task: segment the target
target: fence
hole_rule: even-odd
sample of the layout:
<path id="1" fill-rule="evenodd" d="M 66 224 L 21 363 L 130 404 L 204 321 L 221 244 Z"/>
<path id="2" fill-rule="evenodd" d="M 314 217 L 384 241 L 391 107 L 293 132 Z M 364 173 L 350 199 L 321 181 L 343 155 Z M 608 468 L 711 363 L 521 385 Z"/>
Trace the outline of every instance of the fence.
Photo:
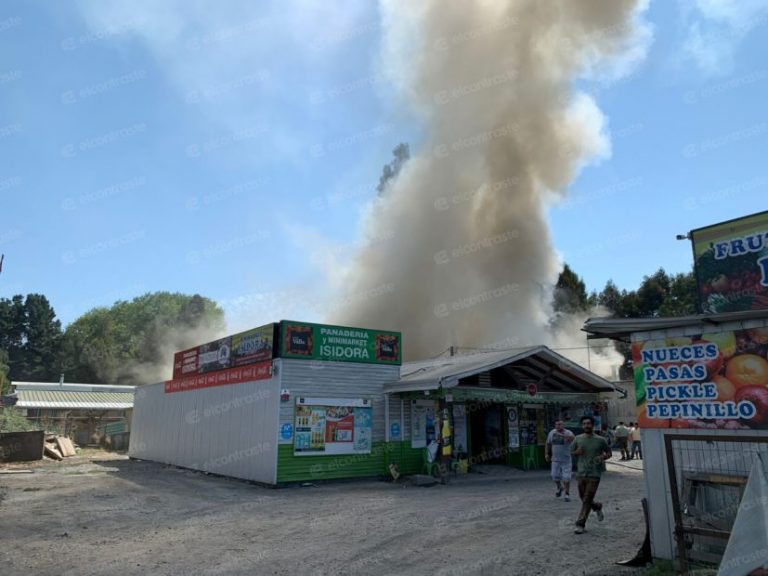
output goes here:
<path id="1" fill-rule="evenodd" d="M 768 457 L 768 438 L 755 436 L 734 436 L 728 437 L 709 435 L 665 435 L 664 439 L 675 524 L 674 531 L 677 555 L 683 574 L 695 574 L 698 569 L 710 569 L 719 564 L 726 547 L 750 471 L 758 453 Z"/>

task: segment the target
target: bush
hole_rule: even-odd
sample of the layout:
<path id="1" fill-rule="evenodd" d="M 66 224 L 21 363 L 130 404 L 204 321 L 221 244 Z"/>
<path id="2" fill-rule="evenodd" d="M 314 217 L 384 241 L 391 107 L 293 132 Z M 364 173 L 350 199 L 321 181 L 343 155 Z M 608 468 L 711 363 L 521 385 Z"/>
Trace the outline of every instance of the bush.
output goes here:
<path id="1" fill-rule="evenodd" d="M 7 407 L 0 409 L 0 433 L 9 432 L 18 432 L 35 431 L 42 429 L 36 424 L 26 419 L 19 410 Z"/>

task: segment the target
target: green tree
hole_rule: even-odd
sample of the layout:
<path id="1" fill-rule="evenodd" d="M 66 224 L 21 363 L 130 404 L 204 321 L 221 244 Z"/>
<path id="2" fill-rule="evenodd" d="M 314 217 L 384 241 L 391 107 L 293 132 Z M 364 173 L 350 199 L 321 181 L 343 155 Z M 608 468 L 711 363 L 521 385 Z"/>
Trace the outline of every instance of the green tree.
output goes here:
<path id="1" fill-rule="evenodd" d="M 654 317 L 659 316 L 659 311 L 665 301 L 670 294 L 671 281 L 664 269 L 660 268 L 657 272 L 650 276 L 645 276 L 637 292 L 638 312 L 641 317 Z"/>
<path id="2" fill-rule="evenodd" d="M 681 273 L 674 275 L 671 279 L 669 291 L 666 298 L 659 308 L 659 316 L 679 316 L 692 315 L 696 314 L 698 305 L 698 297 L 696 287 L 696 280 L 693 271 L 686 273 Z"/>
<path id="3" fill-rule="evenodd" d="M 38 294 L 28 294 L 25 298 L 19 294 L 9 299 L 0 299 L 0 350 L 4 351 L 5 364 L 7 368 L 7 377 L 13 380 L 31 380 L 44 381 L 57 378 L 60 365 L 61 339 L 62 335 L 60 322 L 57 318 L 54 310 L 45 296 Z"/>
<path id="4" fill-rule="evenodd" d="M 67 327 L 64 338 L 65 375 L 68 380 L 89 383 L 141 384 L 162 379 L 170 370 L 173 352 L 198 344 L 223 332 L 225 327 L 223 310 L 213 301 L 199 295 L 190 296 L 176 293 L 157 292 L 145 294 L 130 301 L 119 301 L 109 308 L 97 308 L 88 312 Z"/>
<path id="5" fill-rule="evenodd" d="M 554 291 L 553 302 L 554 312 L 562 314 L 572 314 L 585 311 L 589 309 L 590 301 L 586 291 L 586 286 L 583 280 L 566 264 L 560 274 Z"/>
<path id="6" fill-rule="evenodd" d="M 7 351 L 0 349 L 0 396 L 10 393 L 10 384 L 8 359 L 8 355 Z"/>
<path id="7" fill-rule="evenodd" d="M 680 273 L 670 277 L 661 267 L 655 274 L 644 277 L 638 289 L 630 291 L 618 289 L 610 279 L 598 296 L 598 302 L 610 311 L 613 316 L 619 318 L 632 318 L 695 315 L 697 302 L 696 284 L 693 272 Z M 632 379 L 631 347 L 626 343 L 615 341 L 615 347 L 624 357 L 625 361 L 620 370 L 620 378 L 625 379 Z"/>
<path id="8" fill-rule="evenodd" d="M 25 306 L 26 325 L 25 330 L 26 340 L 23 346 L 23 354 L 26 370 L 20 379 L 34 381 L 49 381 L 57 379 L 60 367 L 61 340 L 62 336 L 61 324 L 47 298 L 39 294 L 29 294 L 26 299 Z"/>

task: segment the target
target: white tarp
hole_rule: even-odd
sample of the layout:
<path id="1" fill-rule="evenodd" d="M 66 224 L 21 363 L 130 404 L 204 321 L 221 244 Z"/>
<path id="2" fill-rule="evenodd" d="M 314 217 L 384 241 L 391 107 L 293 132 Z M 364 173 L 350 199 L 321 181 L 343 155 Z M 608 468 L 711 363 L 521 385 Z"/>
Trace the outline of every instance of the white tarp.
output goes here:
<path id="1" fill-rule="evenodd" d="M 758 454 L 755 459 L 722 561 L 717 576 L 747 576 L 753 571 L 768 565 L 768 474 L 762 457 Z"/>

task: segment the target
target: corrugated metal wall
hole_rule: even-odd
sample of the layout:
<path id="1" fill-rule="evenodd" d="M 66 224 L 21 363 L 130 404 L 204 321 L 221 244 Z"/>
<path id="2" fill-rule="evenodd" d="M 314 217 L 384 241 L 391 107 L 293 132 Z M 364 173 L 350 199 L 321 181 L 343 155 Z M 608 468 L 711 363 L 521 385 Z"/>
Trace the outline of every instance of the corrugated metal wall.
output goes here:
<path id="1" fill-rule="evenodd" d="M 342 362 L 313 361 L 289 359 L 279 359 L 275 361 L 283 387 L 290 391 L 290 402 L 280 402 L 280 425 L 287 423 L 293 425 L 296 400 L 298 396 L 341 398 L 367 398 L 372 400 L 373 442 L 384 441 L 384 417 L 383 384 L 399 380 L 399 366 Z M 292 439 L 280 443 L 293 443 Z"/>
<path id="2" fill-rule="evenodd" d="M 279 391 L 280 386 L 278 377 L 273 379 L 166 394 L 162 383 L 138 387 L 136 391 L 129 452 L 130 456 L 233 477 L 267 483 L 276 483 Z"/>
<path id="3" fill-rule="evenodd" d="M 280 403 L 279 429 L 286 424 L 293 427 L 297 397 L 368 399 L 372 400 L 372 454 L 366 455 L 293 456 L 293 436 L 289 439 L 280 438 L 278 473 L 278 482 L 334 478 L 372 476 L 385 473 L 388 449 L 385 445 L 383 384 L 399 379 L 399 366 L 340 362 L 315 361 L 294 359 L 277 359 L 275 363 L 282 387 L 290 392 L 290 401 Z M 399 415 L 399 401 L 396 408 Z"/>

